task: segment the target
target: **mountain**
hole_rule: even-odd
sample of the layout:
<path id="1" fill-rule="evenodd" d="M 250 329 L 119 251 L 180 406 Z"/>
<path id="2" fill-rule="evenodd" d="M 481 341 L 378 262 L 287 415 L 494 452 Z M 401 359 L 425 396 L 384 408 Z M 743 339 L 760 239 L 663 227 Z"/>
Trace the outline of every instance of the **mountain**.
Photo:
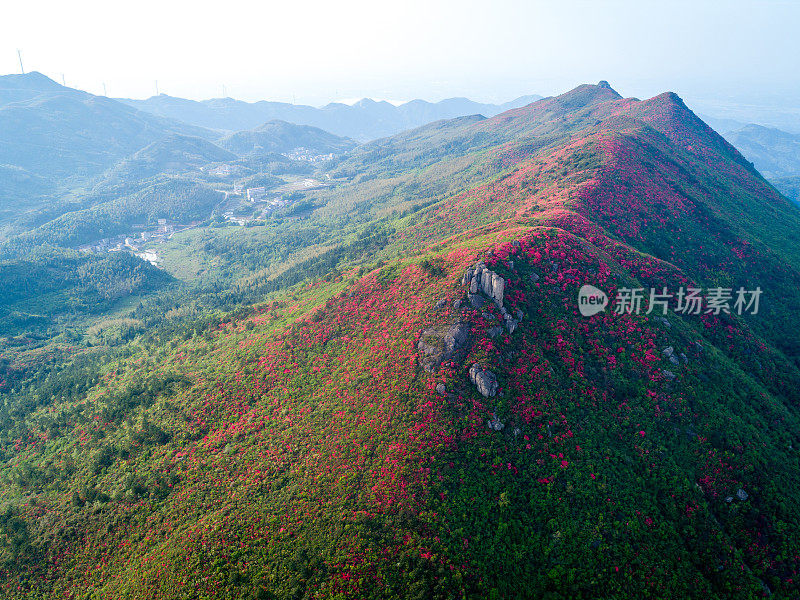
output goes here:
<path id="1" fill-rule="evenodd" d="M 222 138 L 219 142 L 220 146 L 240 156 L 273 153 L 282 154 L 291 152 L 301 148 L 315 155 L 338 154 L 356 147 L 356 143 L 314 127 L 294 124 L 283 121 L 273 120 L 262 125 L 255 129 L 247 131 L 239 131 Z"/>
<path id="2" fill-rule="evenodd" d="M 793 134 L 773 128 L 750 124 L 741 128 L 725 133 L 724 137 L 741 151 L 756 167 L 765 176 L 769 179 L 800 175 L 800 134 Z"/>
<path id="3" fill-rule="evenodd" d="M 39 72 L 32 72 L 25 74 L 15 74 L 0 76 L 0 107 L 17 102 L 24 102 L 43 95 L 57 95 L 64 92 L 65 88 Z"/>
<path id="4" fill-rule="evenodd" d="M 20 219 L 37 218 L 36 213 L 49 210 L 60 203 L 61 198 L 76 190 L 89 186 L 92 179 L 142 148 L 172 134 L 206 137 L 217 137 L 203 129 L 141 112 L 117 101 L 61 86 L 43 75 L 35 72 L 24 75 L 0 76 L 0 191 L 0 225 L 15 231 L 19 229 L 14 223 Z"/>
<path id="5" fill-rule="evenodd" d="M 259 227 L 204 231 L 174 243 L 194 260 L 223 265 L 210 291 L 118 311 L 129 327 L 120 346 L 75 348 L 72 362 L 32 372 L 33 350 L 5 354 L 2 373 L 9 400 L 0 407 L 0 582 L 7 597 L 237 598 L 794 598 L 800 591 L 800 454 L 800 296 L 800 213 L 742 155 L 669 92 L 646 100 L 624 98 L 602 81 L 487 118 L 474 115 L 435 123 L 355 148 L 328 172 L 334 185 L 306 192 L 303 216 L 277 217 Z M 607 294 L 606 309 L 583 317 L 585 285 Z M 246 278 L 225 279 L 233 257 L 249 271 Z M 688 289 L 700 290 L 700 311 L 687 310 Z M 750 305 L 735 304 L 739 288 Z"/>
<path id="6" fill-rule="evenodd" d="M 249 103 L 228 98 L 208 100 L 201 102 L 172 97 L 162 94 L 145 100 L 122 99 L 121 101 L 148 113 L 178 120 L 205 128 L 233 131 L 254 129 L 267 121 L 281 120 L 297 124 L 314 126 L 338 135 L 362 141 L 383 137 L 433 121 L 472 114 L 494 115 L 509 109 L 525 105 L 542 98 L 534 95 L 521 97 L 513 101 L 499 105 L 477 103 L 465 98 L 453 98 L 434 103 L 416 100 L 396 106 L 387 102 L 364 99 L 354 104 L 332 103 L 320 108 L 276 102 L 264 101 Z"/>
<path id="7" fill-rule="evenodd" d="M 795 176 L 785 177 L 772 179 L 771 182 L 777 189 L 787 197 L 800 203 L 800 175 Z"/>
<path id="8" fill-rule="evenodd" d="M 21 167 L 37 175 L 56 178 L 94 175 L 145 146 L 171 133 L 207 136 L 208 133 L 199 128 L 143 113 L 117 101 L 60 86 L 37 72 L 22 76 L 0 76 L 0 92 L 7 94 L 19 94 L 30 91 L 30 96 L 0 106 L 0 163 Z M 25 83 L 28 87 L 19 91 Z"/>
<path id="9" fill-rule="evenodd" d="M 210 164 L 237 160 L 237 155 L 201 138 L 175 134 L 170 134 L 148 145 L 120 162 L 112 168 L 109 177 L 120 182 L 129 182 L 152 177 L 159 174 L 178 174 L 197 169 Z"/>
<path id="10" fill-rule="evenodd" d="M 705 122 L 718 132 L 724 136 L 728 132 L 740 129 L 746 126 L 748 123 L 733 119 L 719 118 L 707 115 L 697 115 Z"/>

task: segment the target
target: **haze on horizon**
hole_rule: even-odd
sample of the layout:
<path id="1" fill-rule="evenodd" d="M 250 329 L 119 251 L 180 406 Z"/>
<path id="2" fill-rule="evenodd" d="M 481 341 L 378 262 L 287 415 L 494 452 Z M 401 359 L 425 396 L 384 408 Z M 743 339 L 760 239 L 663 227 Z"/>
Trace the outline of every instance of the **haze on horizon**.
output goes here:
<path id="1" fill-rule="evenodd" d="M 0 73 L 18 73 L 17 47 L 22 50 L 25 71 L 37 70 L 66 85 L 102 95 L 104 83 L 110 97 L 144 98 L 154 95 L 156 80 L 161 93 L 196 99 L 226 95 L 248 101 L 263 99 L 319 105 L 341 99 L 367 97 L 401 101 L 419 98 L 433 101 L 461 95 L 478 101 L 501 102 L 526 94 L 557 94 L 580 83 L 606 79 L 624 95 L 646 97 L 671 89 L 690 101 L 768 106 L 794 111 L 800 102 L 800 72 L 795 68 L 800 42 L 795 30 L 800 22 L 800 3 L 774 0 L 733 0 L 723 3 L 712 0 L 679 0 L 668 3 L 629 0 L 534 2 L 458 0 L 435 2 L 378 3 L 361 0 L 338 2 L 268 3 L 257 6 L 238 0 L 219 5 L 146 0 L 124 8 L 93 0 L 65 4 L 52 2 L 7 5 L 0 26 Z"/>

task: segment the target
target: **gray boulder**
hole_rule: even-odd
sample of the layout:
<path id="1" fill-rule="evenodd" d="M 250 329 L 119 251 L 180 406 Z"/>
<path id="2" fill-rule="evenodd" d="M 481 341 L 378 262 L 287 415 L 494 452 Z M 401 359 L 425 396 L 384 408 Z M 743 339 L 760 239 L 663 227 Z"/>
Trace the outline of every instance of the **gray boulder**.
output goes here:
<path id="1" fill-rule="evenodd" d="M 503 329 L 502 327 L 497 326 L 490 328 L 487 332 L 488 336 L 493 339 L 495 338 L 502 333 Z"/>
<path id="2" fill-rule="evenodd" d="M 501 431 L 506 426 L 495 416 L 497 415 L 492 415 L 492 418 L 487 421 L 487 424 L 489 428 L 495 431 Z"/>
<path id="3" fill-rule="evenodd" d="M 442 362 L 450 361 L 463 360 L 469 349 L 471 337 L 469 325 L 464 322 L 457 322 L 450 325 L 440 325 L 422 331 L 417 348 L 421 355 L 420 362 L 426 372 L 433 373 L 441 366 Z"/>
<path id="4" fill-rule="evenodd" d="M 484 397 L 493 397 L 496 395 L 498 386 L 496 377 L 490 370 L 484 370 L 481 366 L 475 363 L 469 368 L 469 374 L 470 380 Z"/>
<path id="5" fill-rule="evenodd" d="M 507 330 L 509 334 L 513 334 L 518 324 L 518 321 L 510 316 L 507 313 L 504 317 L 504 322 Z"/>
<path id="6" fill-rule="evenodd" d="M 481 309 L 485 305 L 485 301 L 479 294 L 475 293 L 469 293 L 468 297 L 470 304 L 474 309 Z"/>

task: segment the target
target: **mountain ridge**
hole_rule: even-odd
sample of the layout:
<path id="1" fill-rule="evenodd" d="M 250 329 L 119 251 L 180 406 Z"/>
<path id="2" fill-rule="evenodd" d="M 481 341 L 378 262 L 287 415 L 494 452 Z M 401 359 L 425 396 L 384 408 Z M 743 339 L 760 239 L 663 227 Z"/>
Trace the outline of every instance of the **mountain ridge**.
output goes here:
<path id="1" fill-rule="evenodd" d="M 336 185 L 306 195 L 314 243 L 328 242 L 326 231 L 345 230 L 348 251 L 321 255 L 318 272 L 248 307 L 133 338 L 122 354 L 87 375 L 79 372 L 55 393 L 26 397 L 35 409 L 0 432 L 4 539 L 14 541 L 0 548 L 6 594 L 23 598 L 43 595 L 172 598 L 188 594 L 235 598 L 613 598 L 674 597 L 718 599 L 797 596 L 800 547 L 800 498 L 786 491 L 800 487 L 800 341 L 796 325 L 800 299 L 784 292 L 800 286 L 800 213 L 673 93 L 637 101 L 600 86 L 587 86 L 493 117 L 438 122 L 355 148 L 332 167 Z M 763 288 L 762 313 L 680 312 L 673 300 L 665 313 L 606 310 L 587 318 L 579 313 L 579 289 L 592 284 L 615 301 L 625 289 Z"/>
<path id="2" fill-rule="evenodd" d="M 496 114 L 517 105 L 538 100 L 541 96 L 524 96 L 502 105 L 482 104 L 463 98 L 452 98 L 433 103 L 418 99 L 396 106 L 384 101 L 376 101 L 365 98 L 352 105 L 333 102 L 319 108 L 278 102 L 262 101 L 247 103 L 229 98 L 195 101 L 162 95 L 144 100 L 122 99 L 132 106 L 164 116 L 171 116 L 187 122 L 222 130 L 243 130 L 252 129 L 267 121 L 278 119 L 298 124 L 315 126 L 338 135 L 362 141 L 383 137 L 433 121 L 470 114 L 486 112 Z"/>

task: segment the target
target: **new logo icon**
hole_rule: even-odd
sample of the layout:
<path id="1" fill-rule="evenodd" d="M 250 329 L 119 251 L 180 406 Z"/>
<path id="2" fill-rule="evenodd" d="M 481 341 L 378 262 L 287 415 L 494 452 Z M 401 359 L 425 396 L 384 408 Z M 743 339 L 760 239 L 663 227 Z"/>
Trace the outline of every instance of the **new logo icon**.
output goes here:
<path id="1" fill-rule="evenodd" d="M 589 317 L 605 310 L 608 303 L 608 297 L 606 293 L 596 287 L 587 284 L 581 287 L 578 294 L 578 305 L 580 313 L 585 317 Z"/>

